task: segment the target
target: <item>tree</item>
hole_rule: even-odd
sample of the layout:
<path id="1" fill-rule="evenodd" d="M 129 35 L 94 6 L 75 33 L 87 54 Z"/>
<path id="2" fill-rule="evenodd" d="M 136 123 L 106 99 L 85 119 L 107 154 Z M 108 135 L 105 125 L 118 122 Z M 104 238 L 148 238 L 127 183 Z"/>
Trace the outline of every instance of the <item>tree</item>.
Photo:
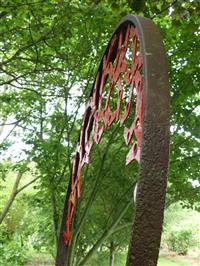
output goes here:
<path id="1" fill-rule="evenodd" d="M 16 196 L 26 188 L 34 183 L 38 178 L 39 177 L 36 177 L 27 183 L 19 187 L 20 183 L 21 180 L 25 172 L 28 170 L 30 171 L 30 168 L 27 167 L 28 162 L 26 162 L 21 165 L 19 165 L 17 166 L 21 168 L 17 170 L 19 171 L 18 172 L 15 180 L 13 186 L 12 191 L 6 203 L 5 204 L 3 209 L 0 215 L 0 224 L 2 223 L 14 201 Z"/>
<path id="2" fill-rule="evenodd" d="M 13 141 L 14 143 L 19 137 L 26 146 L 20 159 L 26 160 L 27 158 L 36 163 L 36 167 L 39 172 L 39 178 L 37 187 L 38 193 L 33 196 L 41 209 L 45 211 L 48 223 L 53 225 L 54 231 L 48 234 L 54 234 L 56 244 L 64 196 L 66 189 L 71 166 L 71 155 L 74 149 L 81 121 L 79 107 L 83 107 L 87 101 L 88 95 L 93 82 L 96 68 L 113 29 L 121 18 L 128 13 L 133 13 L 152 18 L 159 27 L 162 33 L 169 61 L 169 73 L 171 88 L 171 103 L 172 107 L 171 122 L 171 153 L 167 205 L 180 200 L 187 206 L 199 208 L 199 171 L 198 167 L 199 155 L 198 113 L 199 97 L 199 76 L 198 69 L 199 55 L 197 47 L 199 40 L 198 30 L 199 20 L 198 2 L 194 1 L 123 1 L 123 5 L 120 1 L 60 1 L 51 0 L 47 1 L 18 1 L 4 1 L 0 8 L 1 26 L 0 25 L 1 43 L 0 81 L 1 87 L 1 125 L 3 132 L 8 131 L 1 144 L 1 154 L 13 159 L 13 155 L 9 152 Z M 100 211 L 102 202 L 98 197 L 107 198 L 104 189 L 99 188 L 95 204 L 91 212 Z M 84 234 L 90 242 L 90 233 L 83 226 L 79 237 L 80 241 L 85 241 Z M 119 171 L 117 164 L 113 164 L 113 176 L 103 180 L 114 180 Z M 85 193 L 87 200 L 90 186 L 95 185 L 85 177 L 85 183 L 89 186 Z M 97 152 L 95 168 L 99 168 L 99 156 Z M 101 235 L 97 234 L 93 242 L 97 242 Z M 113 192 L 117 193 L 120 185 L 116 185 Z M 195 180 L 197 186 L 192 185 Z M 116 203 L 116 198 L 111 205 Z M 94 221 L 97 225 L 101 222 Z M 120 226 L 123 226 L 122 219 Z M 110 211 L 109 207 L 106 213 Z"/>

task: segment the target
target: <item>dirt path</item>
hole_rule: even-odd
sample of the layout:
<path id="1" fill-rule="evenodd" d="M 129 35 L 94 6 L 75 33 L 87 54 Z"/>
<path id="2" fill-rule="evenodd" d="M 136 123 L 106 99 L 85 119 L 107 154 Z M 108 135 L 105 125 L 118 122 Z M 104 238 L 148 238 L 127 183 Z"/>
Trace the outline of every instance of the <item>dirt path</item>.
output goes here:
<path id="1" fill-rule="evenodd" d="M 32 253 L 30 258 L 28 260 L 23 266 L 55 266 L 54 260 L 52 256 L 50 254 L 46 253 Z"/>
<path id="2" fill-rule="evenodd" d="M 53 261 L 51 260 L 47 260 L 35 259 L 33 260 L 32 260 L 26 263 L 24 266 L 53 266 L 55 265 Z"/>

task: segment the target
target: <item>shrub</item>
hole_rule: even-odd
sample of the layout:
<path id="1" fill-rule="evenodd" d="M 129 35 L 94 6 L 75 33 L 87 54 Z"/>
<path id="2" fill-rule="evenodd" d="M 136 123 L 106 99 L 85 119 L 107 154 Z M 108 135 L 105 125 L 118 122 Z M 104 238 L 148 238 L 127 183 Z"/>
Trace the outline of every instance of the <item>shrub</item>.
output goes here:
<path id="1" fill-rule="evenodd" d="M 27 260 L 27 256 L 26 254 L 27 252 L 25 247 L 21 246 L 21 243 L 20 243 L 16 241 L 7 241 L 4 243 L 0 242 L 0 265 L 7 266 L 19 266 L 23 265 L 26 261 Z"/>
<path id="2" fill-rule="evenodd" d="M 176 252 L 181 255 L 186 255 L 191 247 L 193 247 L 194 243 L 193 234 L 191 230 L 187 229 L 183 229 L 181 230 L 171 231 L 170 234 L 167 239 L 168 248 L 173 251 Z"/>

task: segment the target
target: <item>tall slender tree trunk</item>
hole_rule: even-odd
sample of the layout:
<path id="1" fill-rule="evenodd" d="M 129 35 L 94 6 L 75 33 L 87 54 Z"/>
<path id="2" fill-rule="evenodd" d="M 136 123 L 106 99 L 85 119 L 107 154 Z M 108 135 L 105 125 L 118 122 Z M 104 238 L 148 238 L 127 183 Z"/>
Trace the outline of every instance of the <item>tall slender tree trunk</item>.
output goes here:
<path id="1" fill-rule="evenodd" d="M 115 254 L 115 252 L 114 254 L 115 250 L 114 242 L 113 239 L 110 243 L 110 249 L 109 247 L 110 251 L 109 262 L 109 266 L 114 266 L 114 260 L 115 256 L 114 258 Z"/>
<path id="2" fill-rule="evenodd" d="M 69 249 L 68 246 L 65 245 L 63 237 L 63 234 L 66 228 L 66 224 L 67 212 L 68 201 L 71 191 L 71 179 L 68 185 L 68 189 L 65 200 L 63 214 L 62 220 L 60 228 L 60 232 L 58 240 L 57 251 L 56 260 L 55 265 L 58 266 L 67 266 L 68 264 L 69 253 Z"/>
<path id="3" fill-rule="evenodd" d="M 9 198 L 4 206 L 4 207 L 1 213 L 0 218 L 0 224 L 2 223 L 8 212 L 16 196 L 16 194 L 13 190 Z"/>
<path id="4" fill-rule="evenodd" d="M 24 173 L 23 171 L 19 171 L 17 175 L 17 177 L 13 186 L 13 188 L 8 200 L 7 201 L 0 215 L 0 224 L 2 223 L 10 208 L 13 202 L 14 201 L 17 194 L 18 187 L 21 179 Z"/>
<path id="5" fill-rule="evenodd" d="M 56 243 L 56 247 L 58 244 L 58 215 L 57 206 L 55 193 L 53 190 L 51 197 L 53 211 L 53 215 L 54 231 Z"/>
<path id="6" fill-rule="evenodd" d="M 3 209 L 1 213 L 0 214 L 0 224 L 1 224 L 9 211 L 14 201 L 16 196 L 23 190 L 29 186 L 36 181 L 39 177 L 37 177 L 26 184 L 22 186 L 19 189 L 19 186 L 21 179 L 23 175 L 26 171 L 27 170 L 20 170 L 17 175 L 16 179 L 14 183 L 12 191 L 6 203 L 5 204 Z"/>

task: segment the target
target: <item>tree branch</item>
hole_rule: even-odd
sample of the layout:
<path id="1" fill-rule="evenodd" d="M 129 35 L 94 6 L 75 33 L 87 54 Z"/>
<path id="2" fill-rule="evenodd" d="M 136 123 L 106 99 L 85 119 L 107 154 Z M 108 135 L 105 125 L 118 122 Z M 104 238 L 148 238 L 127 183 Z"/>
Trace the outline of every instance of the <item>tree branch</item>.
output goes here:
<path id="1" fill-rule="evenodd" d="M 200 154 L 195 154 L 195 155 L 182 158 L 183 159 L 179 159 L 172 161 L 170 161 L 170 165 L 171 164 L 184 161 L 187 160 L 189 160 L 195 158 L 200 157 Z"/>
<path id="2" fill-rule="evenodd" d="M 35 178 L 23 186 L 19 188 L 16 192 L 16 194 L 20 193 L 20 192 L 35 182 L 35 181 L 39 179 L 39 177 L 37 177 Z"/>
<path id="3" fill-rule="evenodd" d="M 119 213 L 119 215 L 114 221 L 108 229 L 106 229 L 102 235 L 98 240 L 93 246 L 87 254 L 78 264 L 78 266 L 82 266 L 85 265 L 92 256 L 96 251 L 110 235 L 113 233 L 114 229 L 119 222 L 125 214 L 132 203 L 132 201 L 130 201 Z"/>
<path id="4" fill-rule="evenodd" d="M 78 224 L 77 227 L 73 233 L 73 238 L 72 238 L 70 251 L 69 258 L 69 265 L 70 265 L 73 259 L 73 255 L 78 235 L 82 227 L 87 216 L 89 210 L 96 196 L 98 190 L 100 178 L 101 176 L 105 161 L 111 142 L 112 144 L 113 139 L 116 135 L 115 133 L 118 127 L 116 127 L 111 136 L 104 151 L 103 158 L 102 156 L 101 163 L 99 169 L 99 171 L 94 184 L 93 188 L 91 192 L 88 200 L 86 204 L 86 206 Z"/>
<path id="5" fill-rule="evenodd" d="M 27 170 L 19 170 L 19 172 L 18 173 L 12 189 L 12 191 L 9 197 L 9 198 L 4 206 L 4 207 L 0 215 L 0 224 L 2 223 L 8 212 L 13 202 L 14 201 L 17 194 L 17 190 L 21 179 L 23 175 L 26 171 Z M 29 163 L 27 162 L 25 165 L 26 165 Z"/>
<path id="6" fill-rule="evenodd" d="M 176 1 L 173 1 L 170 5 L 166 7 L 158 13 L 152 16 L 151 19 L 153 19 L 157 16 L 162 14 L 162 13 L 166 11 L 171 7 L 175 5 L 178 1 L 179 0 L 174 0 Z"/>

